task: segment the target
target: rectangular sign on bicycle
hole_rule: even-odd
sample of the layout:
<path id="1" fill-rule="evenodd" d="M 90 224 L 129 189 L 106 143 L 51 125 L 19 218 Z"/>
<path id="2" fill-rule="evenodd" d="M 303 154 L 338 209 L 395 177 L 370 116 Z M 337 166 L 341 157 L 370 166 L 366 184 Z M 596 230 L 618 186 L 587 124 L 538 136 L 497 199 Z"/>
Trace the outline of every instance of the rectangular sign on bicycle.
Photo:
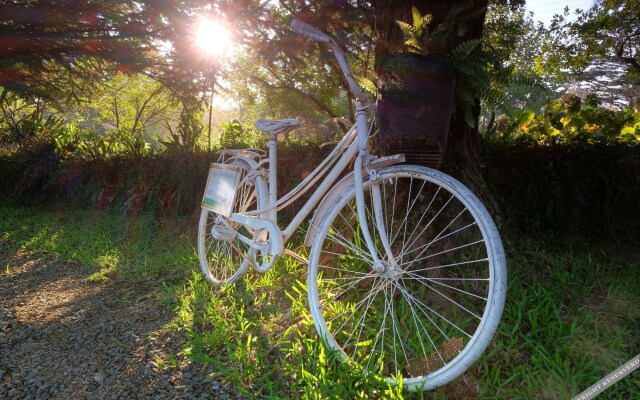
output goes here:
<path id="1" fill-rule="evenodd" d="M 236 192 L 241 176 L 241 169 L 238 167 L 222 164 L 211 163 L 207 183 L 202 203 L 202 207 L 227 217 L 231 214 L 235 200 Z"/>

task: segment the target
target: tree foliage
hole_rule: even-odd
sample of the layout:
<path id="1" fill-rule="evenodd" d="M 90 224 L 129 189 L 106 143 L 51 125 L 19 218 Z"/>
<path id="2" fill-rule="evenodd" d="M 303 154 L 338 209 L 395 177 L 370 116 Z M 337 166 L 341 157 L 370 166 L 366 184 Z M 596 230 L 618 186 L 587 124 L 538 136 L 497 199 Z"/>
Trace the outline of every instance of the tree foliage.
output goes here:
<path id="1" fill-rule="evenodd" d="M 15 97 L 3 95 L 5 111 L 12 115 L 9 99 L 22 111 L 20 119 L 42 119 L 44 110 L 65 110 L 64 104 L 87 103 L 93 114 L 134 139 L 155 126 L 168 132 L 162 141 L 169 146 L 197 147 L 204 92 L 212 87 L 239 104 L 239 120 L 242 126 L 260 117 L 304 117 L 306 127 L 329 139 L 338 129 L 330 120 L 337 116 L 353 116 L 352 99 L 343 76 L 327 47 L 292 34 L 288 26 L 292 15 L 305 20 L 331 34 L 348 53 L 356 75 L 367 76 L 386 55 L 401 48 L 408 38 L 397 21 L 403 21 L 420 35 L 441 39 L 429 44 L 433 52 L 435 46 L 459 59 L 473 59 L 474 65 L 459 64 L 458 85 L 472 88 L 464 94 L 470 113 L 457 109 L 451 129 L 451 149 L 456 154 L 459 142 L 469 147 L 454 158 L 472 159 L 482 98 L 487 122 L 501 110 L 511 112 L 515 121 L 520 117 L 512 112 L 518 109 L 535 109 L 547 102 L 550 95 L 542 86 L 558 87 L 552 78 L 570 69 L 581 72 L 592 57 L 608 58 L 625 66 L 631 77 L 637 50 L 637 1 L 601 0 L 572 24 L 559 17 L 549 31 L 544 29 L 523 13 L 522 1 L 415 1 L 386 0 L 337 2 L 329 0 L 300 1 L 284 0 L 269 2 L 254 0 L 113 1 L 91 0 L 86 2 L 32 0 L 25 2 L 5 1 L 0 7 L 0 81 L 5 93 L 21 93 L 22 105 L 15 104 Z M 235 60 L 227 63 L 197 54 L 192 33 L 196 19 L 203 14 L 227 21 L 237 48 Z M 10 132 L 11 119 L 4 123 L 4 132 Z"/>
<path id="2" fill-rule="evenodd" d="M 124 0 L 90 0 L 86 1 L 64 0 L 51 1 L 31 0 L 26 2 L 6 1 L 0 4 L 0 86 L 23 93 L 36 93 L 41 97 L 82 101 L 84 94 L 93 90 L 114 72 L 147 74 L 182 96 L 190 96 L 206 88 L 216 71 L 211 71 L 212 60 L 202 54 L 195 44 L 195 25 L 202 16 L 211 15 L 221 18 L 234 18 L 240 29 L 247 28 L 248 15 L 259 6 L 259 2 L 250 0 L 234 1 L 185 0 L 181 1 L 150 0 L 146 1 Z"/>
<path id="3" fill-rule="evenodd" d="M 609 105 L 620 109 L 638 101 L 638 87 L 640 79 L 640 3 L 636 0 L 626 1 L 618 0 L 598 0 L 589 10 L 576 10 L 576 21 L 569 21 L 569 11 L 567 7 L 562 15 L 556 15 L 541 41 L 540 52 L 536 57 L 536 71 L 541 74 L 551 76 L 569 84 L 575 89 L 584 93 L 595 92 Z"/>
<path id="4" fill-rule="evenodd" d="M 592 94 L 583 99 L 573 94 L 567 94 L 546 104 L 542 112 L 524 109 L 518 111 L 513 119 L 500 118 L 494 127 L 495 131 L 491 136 L 507 141 L 514 141 L 534 143 L 542 145 L 573 144 L 577 143 L 594 144 L 626 144 L 632 146 L 640 146 L 640 112 L 631 107 L 618 111 L 601 106 L 597 95 Z"/>
<path id="5" fill-rule="evenodd" d="M 204 128 L 202 121 L 202 113 L 200 109 L 194 109 L 188 104 L 182 104 L 182 109 L 179 115 L 179 122 L 174 129 L 170 120 L 165 120 L 164 125 L 168 132 L 167 138 L 158 140 L 167 148 L 176 151 L 193 151 L 197 149 L 199 139 Z"/>
<path id="6" fill-rule="evenodd" d="M 592 8 L 579 14 L 576 22 L 569 24 L 569 32 L 579 39 L 581 50 L 592 59 L 607 59 L 615 61 L 625 66 L 629 75 L 640 81 L 640 0 L 598 0 Z"/>
<path id="7" fill-rule="evenodd" d="M 94 115 L 93 122 L 102 124 L 107 129 L 123 130 L 134 136 L 142 136 L 145 132 L 157 125 L 164 124 L 173 117 L 178 106 L 177 98 L 163 85 L 143 75 L 126 75 L 119 73 L 104 84 L 100 91 L 90 97 L 83 109 L 86 113 Z"/>
<path id="8" fill-rule="evenodd" d="M 80 2 L 63 0 L 54 2 L 45 1 L 5 2 L 0 7 L 0 67 L 2 71 L 1 85 L 9 90 L 23 92 L 36 92 L 41 96 L 54 93 L 68 93 L 73 86 L 77 89 L 98 82 L 109 68 L 140 68 L 143 60 L 150 60 L 155 56 L 152 35 L 159 35 L 160 31 L 153 22 L 153 12 L 149 4 L 137 5 L 133 2 L 91 0 Z M 79 76 L 86 79 L 78 80 Z"/>
<path id="9" fill-rule="evenodd" d="M 519 109 L 539 109 L 551 99 L 557 96 L 558 81 L 548 74 L 543 74 L 536 70 L 534 61 L 540 54 L 540 44 L 547 33 L 542 23 L 536 24 L 531 13 L 527 14 L 523 5 L 512 5 L 493 3 L 489 8 L 486 19 L 483 41 L 483 48 L 491 55 L 487 73 L 491 80 L 490 90 L 483 97 L 483 110 L 480 122 L 483 129 L 490 131 L 495 128 L 496 117 L 503 113 L 516 120 Z"/>

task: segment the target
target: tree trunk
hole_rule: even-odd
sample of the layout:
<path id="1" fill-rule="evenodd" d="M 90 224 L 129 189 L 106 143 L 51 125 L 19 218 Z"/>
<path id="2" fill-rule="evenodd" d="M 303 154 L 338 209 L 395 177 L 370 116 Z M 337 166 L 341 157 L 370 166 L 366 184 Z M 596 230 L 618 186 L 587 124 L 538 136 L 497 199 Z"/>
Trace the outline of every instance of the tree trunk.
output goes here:
<path id="1" fill-rule="evenodd" d="M 480 102 L 478 98 L 472 112 L 475 122 L 473 127 L 469 126 L 464 117 L 464 110 L 459 107 L 454 110 L 450 126 L 446 154 L 442 169 L 462 182 L 478 196 L 485 205 L 499 225 L 503 219 L 496 201 L 490 192 L 482 175 L 478 144 L 478 123 L 480 112 Z M 375 25 L 382 40 L 376 45 L 376 65 L 380 63 L 384 58 L 395 51 L 404 41 L 403 35 L 396 21 L 412 22 L 412 7 L 416 7 L 422 15 L 431 14 L 433 18 L 429 26 L 430 31 L 441 23 L 454 5 L 459 5 L 460 1 L 442 0 L 416 0 L 406 2 L 402 0 L 378 0 L 373 2 L 375 10 Z M 488 0 L 473 0 L 473 5 L 462 14 L 479 12 L 471 20 L 467 21 L 467 32 L 462 36 L 454 38 L 446 45 L 448 52 L 460 44 L 475 39 L 481 39 Z"/>
<path id="2" fill-rule="evenodd" d="M 503 224 L 504 218 L 497 202 L 495 198 L 489 189 L 483 176 L 479 151 L 479 142 L 478 123 L 480 112 L 480 101 L 477 100 L 472 113 L 475 121 L 475 127 L 470 127 L 465 120 L 463 111 L 459 110 L 453 115 L 451 122 L 443 170 L 463 183 L 473 192 L 478 196 L 490 213 L 499 227 Z"/>

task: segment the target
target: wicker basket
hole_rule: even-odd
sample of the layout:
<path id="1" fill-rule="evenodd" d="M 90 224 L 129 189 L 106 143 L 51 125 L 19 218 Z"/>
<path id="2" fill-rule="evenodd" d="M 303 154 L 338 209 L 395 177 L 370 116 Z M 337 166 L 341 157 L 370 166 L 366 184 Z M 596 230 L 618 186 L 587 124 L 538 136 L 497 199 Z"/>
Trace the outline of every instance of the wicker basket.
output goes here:
<path id="1" fill-rule="evenodd" d="M 455 83 L 453 67 L 448 61 L 440 57 L 411 54 L 395 54 L 382 61 L 377 70 L 379 81 L 376 117 L 379 129 L 379 148 L 381 155 L 405 153 L 407 163 L 424 165 L 437 168 L 443 161 L 453 106 Z"/>

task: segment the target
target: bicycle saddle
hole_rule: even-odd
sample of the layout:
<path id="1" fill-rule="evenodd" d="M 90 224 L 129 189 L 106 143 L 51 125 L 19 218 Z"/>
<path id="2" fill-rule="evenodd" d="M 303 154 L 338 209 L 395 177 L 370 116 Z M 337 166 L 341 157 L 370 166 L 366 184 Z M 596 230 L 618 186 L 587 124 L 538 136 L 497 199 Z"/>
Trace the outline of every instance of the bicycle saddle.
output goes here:
<path id="1" fill-rule="evenodd" d="M 284 128 L 296 128 L 300 126 L 300 122 L 296 119 L 278 120 L 271 120 L 261 119 L 255 122 L 255 128 L 261 131 L 266 132 L 276 132 Z"/>

